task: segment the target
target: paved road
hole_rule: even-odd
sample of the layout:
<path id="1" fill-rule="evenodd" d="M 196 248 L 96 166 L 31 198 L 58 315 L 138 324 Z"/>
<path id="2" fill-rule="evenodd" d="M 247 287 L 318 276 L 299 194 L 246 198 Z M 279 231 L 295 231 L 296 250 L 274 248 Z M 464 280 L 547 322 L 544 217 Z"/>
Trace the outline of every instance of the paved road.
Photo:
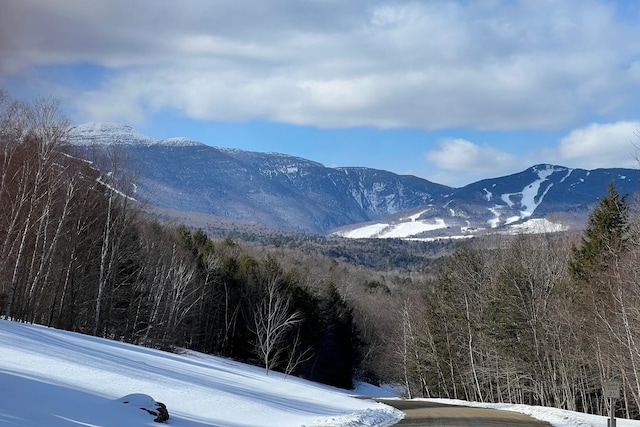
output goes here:
<path id="1" fill-rule="evenodd" d="M 507 411 L 449 405 L 438 403 L 423 401 L 395 400 L 379 400 L 381 402 L 399 409 L 407 414 L 405 419 L 395 425 L 400 426 L 432 426 L 455 427 L 471 426 L 476 427 L 552 427 L 548 423 L 540 421 L 523 414 Z"/>

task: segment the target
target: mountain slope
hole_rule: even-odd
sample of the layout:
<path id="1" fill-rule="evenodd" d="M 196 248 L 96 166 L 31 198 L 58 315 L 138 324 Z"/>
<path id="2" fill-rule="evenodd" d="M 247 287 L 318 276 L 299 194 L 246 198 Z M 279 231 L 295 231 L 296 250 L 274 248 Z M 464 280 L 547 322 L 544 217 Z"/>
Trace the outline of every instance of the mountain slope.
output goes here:
<path id="1" fill-rule="evenodd" d="M 279 153 L 258 153 L 214 147 L 195 142 L 178 144 L 174 141 L 190 141 L 184 139 L 156 140 L 146 137 L 125 126 L 102 124 L 85 124 L 72 129 L 70 141 L 87 154 L 92 149 L 113 140 L 126 152 L 139 172 L 138 188 L 141 195 L 148 197 L 152 205 L 178 211 L 192 211 L 262 224 L 276 228 L 324 233 L 336 227 L 380 218 L 417 205 L 429 203 L 449 192 L 451 188 L 412 176 L 401 176 L 389 172 L 364 168 L 328 168 L 318 163 Z"/>
<path id="2" fill-rule="evenodd" d="M 592 208 L 606 192 L 607 186 L 611 181 L 622 194 L 636 192 L 640 181 L 640 171 L 628 169 L 599 169 L 590 171 L 582 169 L 572 169 L 556 165 L 540 164 L 519 173 L 503 177 L 484 180 L 454 190 L 436 203 L 423 206 L 374 222 L 347 226 L 334 231 L 338 235 L 354 238 L 415 238 L 458 237 L 471 236 L 490 231 L 507 233 L 553 231 L 582 226 Z"/>
<path id="3" fill-rule="evenodd" d="M 329 168 L 313 161 L 278 153 L 260 153 L 210 146 L 185 138 L 159 140 L 140 134 L 131 127 L 114 124 L 92 123 L 73 127 L 70 140 L 87 157 L 95 149 L 102 149 L 112 143 L 128 156 L 139 174 L 137 185 L 139 198 L 148 200 L 151 205 L 176 212 L 192 212 L 262 225 L 278 229 L 322 233 L 333 231 L 340 236 L 359 238 L 427 238 L 474 235 L 486 232 L 534 232 L 541 228 L 550 231 L 583 226 L 589 211 L 606 191 L 607 184 L 612 181 L 622 194 L 636 192 L 640 178 L 640 171 L 629 169 L 600 169 L 591 171 L 546 164 L 537 165 L 516 174 L 479 181 L 460 188 L 452 188 L 412 176 L 399 175 L 386 171 L 360 167 L 344 168 Z"/>

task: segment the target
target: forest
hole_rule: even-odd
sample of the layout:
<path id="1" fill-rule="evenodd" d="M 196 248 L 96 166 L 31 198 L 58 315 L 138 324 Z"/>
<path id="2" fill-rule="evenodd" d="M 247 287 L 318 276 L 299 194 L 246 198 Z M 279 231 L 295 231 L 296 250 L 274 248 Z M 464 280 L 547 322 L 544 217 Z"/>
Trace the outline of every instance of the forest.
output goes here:
<path id="1" fill-rule="evenodd" d="M 116 146 L 96 150 L 91 159 L 80 157 L 66 141 L 70 125 L 55 100 L 16 101 L 0 90 L 0 316 L 171 351 L 185 348 L 222 356 L 336 386 L 350 388 L 354 379 L 403 385 L 407 397 L 435 397 L 542 405 L 606 415 L 609 402 L 603 395 L 604 382 L 614 378 L 622 383 L 622 395 L 615 408 L 619 417 L 640 418 L 640 214 L 637 203 L 611 186 L 594 208 L 584 231 L 547 234 L 482 237 L 461 244 L 407 245 L 371 241 L 365 244 L 335 242 L 305 235 L 270 242 L 226 236 L 209 236 L 203 230 L 163 222 L 149 214 L 135 193 L 135 172 Z"/>

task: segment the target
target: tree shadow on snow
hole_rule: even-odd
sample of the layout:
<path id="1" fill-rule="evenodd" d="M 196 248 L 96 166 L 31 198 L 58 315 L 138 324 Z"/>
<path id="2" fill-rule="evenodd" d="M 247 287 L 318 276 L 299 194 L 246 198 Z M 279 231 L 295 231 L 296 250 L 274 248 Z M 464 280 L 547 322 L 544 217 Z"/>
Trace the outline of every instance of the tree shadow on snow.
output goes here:
<path id="1" fill-rule="evenodd" d="M 42 379 L 0 370 L 0 425 L 18 427 L 60 427 L 83 426 L 119 427 L 126 426 L 131 427 L 155 425 L 161 426 L 164 424 L 154 423 L 151 415 L 139 408 L 125 405 L 118 401 L 67 387 L 48 383 Z M 202 422 L 184 418 L 171 413 L 171 402 L 164 402 L 167 406 L 171 417 L 168 424 L 174 427 L 212 427 L 210 421 Z"/>

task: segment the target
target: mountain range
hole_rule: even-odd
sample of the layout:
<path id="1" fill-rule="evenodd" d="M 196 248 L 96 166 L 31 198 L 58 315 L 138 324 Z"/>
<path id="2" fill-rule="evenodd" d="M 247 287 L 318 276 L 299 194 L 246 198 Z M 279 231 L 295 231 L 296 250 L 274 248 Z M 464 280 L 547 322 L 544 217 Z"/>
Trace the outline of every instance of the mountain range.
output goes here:
<path id="1" fill-rule="evenodd" d="M 69 140 L 82 154 L 114 143 L 128 157 L 137 174 L 135 198 L 146 199 L 150 205 L 174 213 L 190 213 L 251 223 L 277 229 L 325 234 L 331 233 L 352 238 L 404 238 L 427 239 L 476 235 L 488 232 L 527 232 L 550 231 L 582 227 L 591 209 L 606 192 L 607 184 L 612 183 L 623 194 L 636 192 L 640 181 L 640 171 L 633 169 L 575 169 L 549 164 L 536 165 L 516 174 L 479 181 L 459 188 L 439 184 L 414 176 L 363 167 L 327 167 L 314 161 L 279 153 L 262 153 L 212 146 L 186 138 L 156 139 L 143 135 L 125 124 L 89 123 L 72 127 Z"/>

